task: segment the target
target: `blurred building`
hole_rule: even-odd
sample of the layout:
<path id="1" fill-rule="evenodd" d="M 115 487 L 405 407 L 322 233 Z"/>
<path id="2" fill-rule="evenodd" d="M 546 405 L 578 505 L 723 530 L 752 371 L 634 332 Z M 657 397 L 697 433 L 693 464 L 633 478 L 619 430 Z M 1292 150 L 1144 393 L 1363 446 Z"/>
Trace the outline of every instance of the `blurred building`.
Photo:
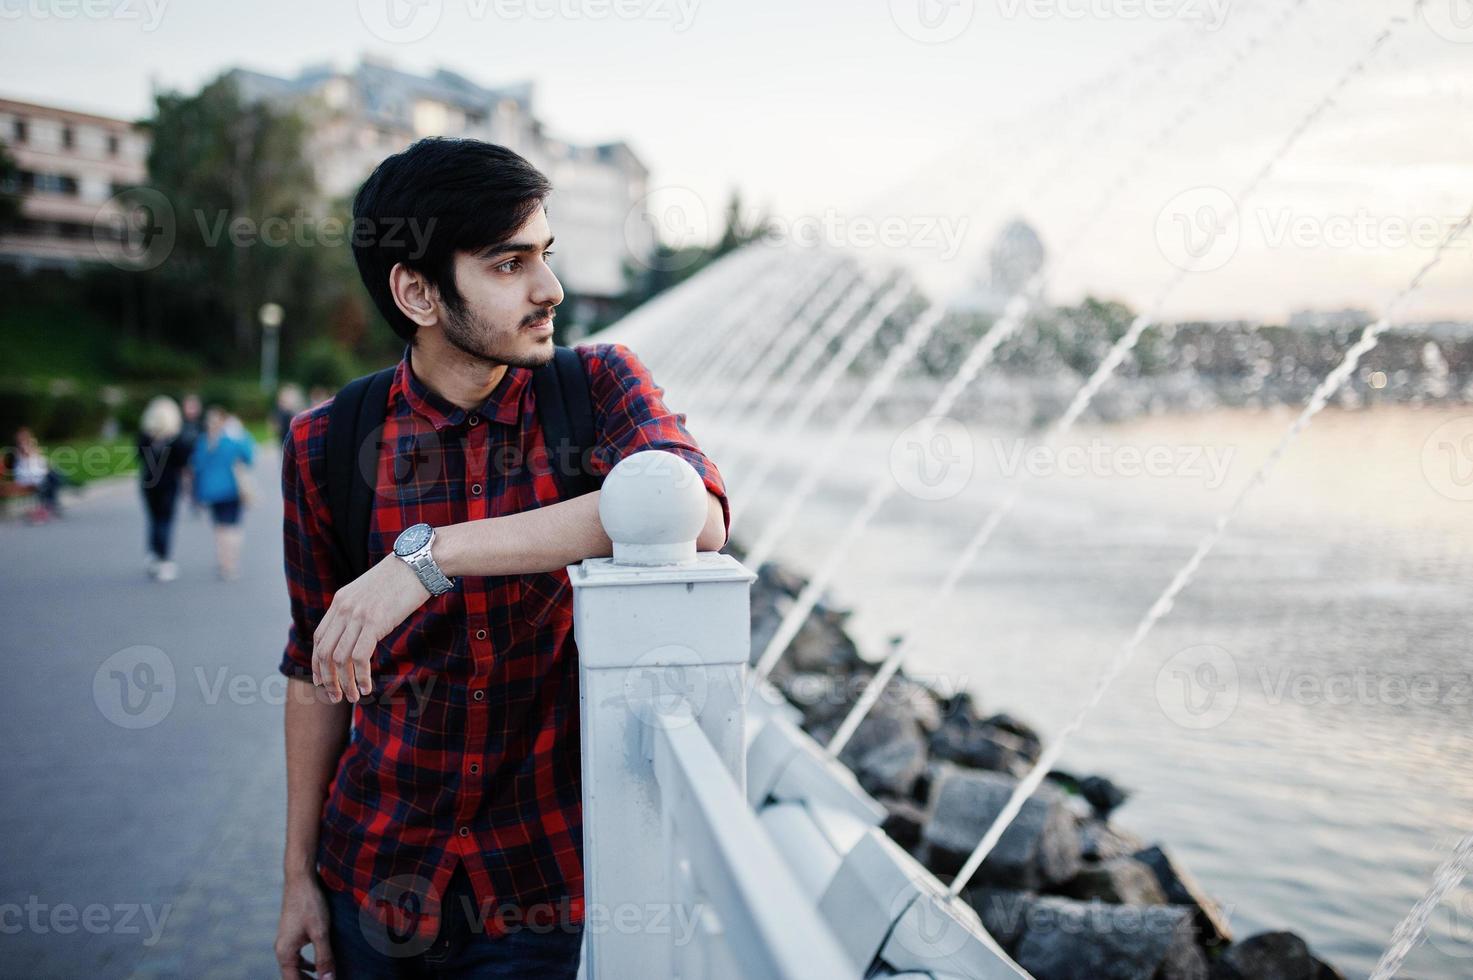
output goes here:
<path id="1" fill-rule="evenodd" d="M 0 99 L 0 141 L 16 162 L 18 171 L 5 192 L 19 195 L 21 202 L 19 224 L 0 231 L 0 261 L 28 268 L 73 267 L 82 262 L 119 259 L 122 255 L 121 213 L 109 202 L 121 189 L 145 183 L 149 139 L 147 133 L 129 121 L 45 105 Z"/>
<path id="2" fill-rule="evenodd" d="M 1375 321 L 1375 316 L 1368 310 L 1361 308 L 1344 308 L 1331 310 L 1313 309 L 1303 309 L 1292 311 L 1288 320 L 1288 327 L 1313 330 L 1360 329 Z"/>
<path id="3" fill-rule="evenodd" d="M 551 138 L 533 112 L 531 83 L 489 89 L 443 68 L 423 77 L 367 57 L 354 68 L 310 67 L 290 79 L 239 68 L 227 73 L 244 99 L 288 103 L 307 118 L 311 134 L 308 148 L 320 189 L 327 198 L 349 197 L 377 163 L 417 139 L 437 135 L 475 138 L 510 147 L 548 176 L 555 188 L 547 208 L 557 241 L 555 267 L 572 303 L 570 322 L 586 322 L 627 290 L 625 266 L 646 260 L 654 246 L 653 227 L 645 212 L 648 170 L 622 141 L 585 147 Z"/>
<path id="4" fill-rule="evenodd" d="M 996 316 L 1001 314 L 1012 297 L 1022 292 L 1031 279 L 1042 270 L 1047 259 L 1047 253 L 1040 237 L 1031 225 L 1020 219 L 1013 219 L 1000 231 L 989 252 L 986 270 L 977 277 L 972 287 L 953 302 L 954 308 Z"/>

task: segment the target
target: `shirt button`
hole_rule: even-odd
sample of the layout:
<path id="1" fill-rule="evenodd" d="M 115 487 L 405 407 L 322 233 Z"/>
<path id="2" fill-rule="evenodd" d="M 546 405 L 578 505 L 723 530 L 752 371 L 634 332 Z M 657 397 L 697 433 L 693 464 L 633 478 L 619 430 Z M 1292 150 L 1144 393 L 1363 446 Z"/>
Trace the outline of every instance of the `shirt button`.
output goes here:
<path id="1" fill-rule="evenodd" d="M 478 424 L 480 420 L 478 415 L 471 415 L 468 420 L 470 426 L 474 426 Z"/>
<path id="2" fill-rule="evenodd" d="M 471 774 L 475 774 L 479 773 L 480 769 L 479 765 L 473 762 L 469 765 L 468 769 Z"/>
<path id="3" fill-rule="evenodd" d="M 482 640 L 486 639 L 487 635 L 487 630 L 481 629 L 476 632 L 475 636 L 477 640 Z"/>
<path id="4" fill-rule="evenodd" d="M 470 831 L 468 827 L 464 826 L 459 828 L 459 836 L 464 837 L 469 836 Z"/>
<path id="5" fill-rule="evenodd" d="M 485 692 L 481 690 L 478 690 L 473 693 L 473 699 L 476 701 L 483 701 L 485 697 Z"/>
<path id="6" fill-rule="evenodd" d="M 479 495 L 482 491 L 482 485 L 478 483 L 472 485 L 471 490 L 472 495 Z"/>

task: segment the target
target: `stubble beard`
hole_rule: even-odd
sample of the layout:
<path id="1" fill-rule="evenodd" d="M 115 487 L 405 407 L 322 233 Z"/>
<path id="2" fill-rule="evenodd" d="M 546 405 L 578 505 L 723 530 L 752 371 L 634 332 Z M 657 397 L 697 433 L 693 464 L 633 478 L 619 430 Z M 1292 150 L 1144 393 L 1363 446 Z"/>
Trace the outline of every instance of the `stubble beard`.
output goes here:
<path id="1" fill-rule="evenodd" d="M 509 334 L 497 330 L 470 310 L 463 307 L 458 309 L 448 309 L 443 334 L 447 343 L 464 354 L 491 367 L 504 364 L 512 367 L 532 369 L 541 367 L 552 361 L 555 355 L 555 345 L 550 342 L 539 342 L 534 349 L 528 350 L 519 346 L 521 324 Z"/>

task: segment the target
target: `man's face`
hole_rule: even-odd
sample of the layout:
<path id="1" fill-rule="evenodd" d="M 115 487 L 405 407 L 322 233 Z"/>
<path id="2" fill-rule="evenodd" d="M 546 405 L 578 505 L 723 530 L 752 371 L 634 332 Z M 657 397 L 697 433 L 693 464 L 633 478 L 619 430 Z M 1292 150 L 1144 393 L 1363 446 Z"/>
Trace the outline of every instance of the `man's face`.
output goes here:
<path id="1" fill-rule="evenodd" d="M 464 305 L 459 311 L 447 308 L 441 325 L 447 342 L 468 355 L 489 362 L 531 368 L 550 362 L 555 354 L 552 333 L 554 309 L 564 298 L 563 290 L 547 261 L 552 237 L 544 209 L 540 207 L 506 242 L 478 253 L 457 252 L 453 272 Z"/>

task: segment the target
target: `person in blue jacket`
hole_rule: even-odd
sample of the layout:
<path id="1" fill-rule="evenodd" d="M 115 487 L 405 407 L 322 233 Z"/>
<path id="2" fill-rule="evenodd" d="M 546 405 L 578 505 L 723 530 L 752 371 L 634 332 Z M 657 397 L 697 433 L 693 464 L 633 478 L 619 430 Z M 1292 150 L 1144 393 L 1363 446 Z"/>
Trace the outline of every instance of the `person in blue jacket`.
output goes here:
<path id="1" fill-rule="evenodd" d="M 240 524 L 247 491 L 244 470 L 253 465 L 254 443 L 248 433 L 219 406 L 211 406 L 206 412 L 204 434 L 197 440 L 191 460 L 195 499 L 210 509 L 215 533 L 218 570 L 221 579 L 232 580 L 238 577 L 243 534 Z"/>

